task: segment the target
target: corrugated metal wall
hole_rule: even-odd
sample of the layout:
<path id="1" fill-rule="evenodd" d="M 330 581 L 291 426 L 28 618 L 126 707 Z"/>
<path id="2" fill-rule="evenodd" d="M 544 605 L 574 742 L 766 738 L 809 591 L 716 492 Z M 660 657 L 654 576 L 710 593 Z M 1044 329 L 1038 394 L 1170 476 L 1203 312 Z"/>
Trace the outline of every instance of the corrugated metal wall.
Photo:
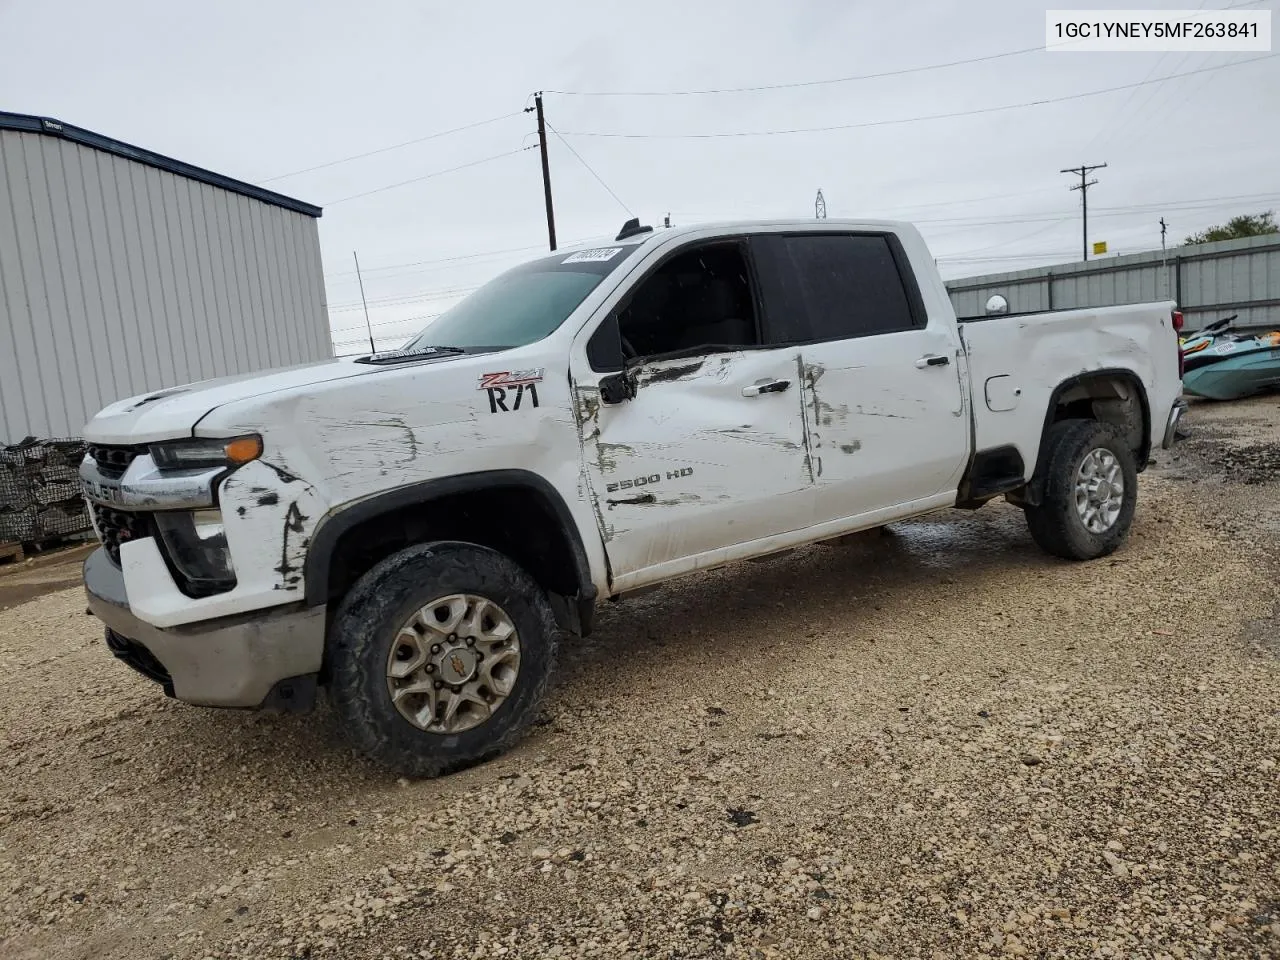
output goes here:
<path id="1" fill-rule="evenodd" d="M 1237 329 L 1280 329 L 1280 236 L 1272 235 L 1171 249 L 1163 259 L 1160 251 L 949 281 L 947 287 L 959 316 L 982 316 L 987 298 L 996 292 L 1008 298 L 1011 313 L 1112 305 L 1169 299 L 1178 301 L 1190 331 L 1224 315 L 1238 314 Z"/>
<path id="2" fill-rule="evenodd" d="M 70 141 L 34 133 L 0 130 L 0 442 L 16 442 L 25 437 L 75 437 L 98 410 L 114 400 L 182 383 L 332 357 L 316 220 L 312 217 Z"/>

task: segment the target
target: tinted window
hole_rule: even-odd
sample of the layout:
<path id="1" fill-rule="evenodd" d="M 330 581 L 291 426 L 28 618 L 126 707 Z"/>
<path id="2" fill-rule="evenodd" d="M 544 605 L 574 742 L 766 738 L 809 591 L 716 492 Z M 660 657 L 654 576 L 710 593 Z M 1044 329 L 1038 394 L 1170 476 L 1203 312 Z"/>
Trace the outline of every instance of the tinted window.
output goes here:
<path id="1" fill-rule="evenodd" d="M 832 235 L 787 236 L 783 242 L 799 288 L 797 292 L 807 315 L 809 340 L 837 340 L 907 330 L 914 326 L 908 295 L 887 239 L 880 236 Z"/>
<path id="2" fill-rule="evenodd" d="M 563 253 L 526 264 L 506 272 L 487 283 L 435 319 L 406 349 L 431 345 L 473 348 L 522 346 L 544 338 L 556 330 L 598 284 L 636 249 L 635 244 Z"/>
<path id="3" fill-rule="evenodd" d="M 623 357 L 646 357 L 705 348 L 707 352 L 758 344 L 754 300 L 746 261 L 739 243 L 703 246 L 674 256 L 645 279 L 637 287 L 617 316 Z"/>

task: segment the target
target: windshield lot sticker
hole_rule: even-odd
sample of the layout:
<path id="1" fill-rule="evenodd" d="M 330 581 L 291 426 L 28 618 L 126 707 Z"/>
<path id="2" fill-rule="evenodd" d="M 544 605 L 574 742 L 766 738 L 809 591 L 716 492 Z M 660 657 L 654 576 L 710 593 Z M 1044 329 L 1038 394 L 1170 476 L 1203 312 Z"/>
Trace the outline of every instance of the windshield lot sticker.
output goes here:
<path id="1" fill-rule="evenodd" d="M 623 250 L 619 247 L 613 248 L 599 248 L 579 251 L 562 260 L 562 265 L 567 264 L 585 262 L 606 262 L 612 259 Z"/>
<path id="2" fill-rule="evenodd" d="M 516 411 L 523 406 L 539 407 L 536 384 L 543 380 L 544 368 L 487 373 L 480 376 L 478 389 L 486 390 L 491 413 Z"/>

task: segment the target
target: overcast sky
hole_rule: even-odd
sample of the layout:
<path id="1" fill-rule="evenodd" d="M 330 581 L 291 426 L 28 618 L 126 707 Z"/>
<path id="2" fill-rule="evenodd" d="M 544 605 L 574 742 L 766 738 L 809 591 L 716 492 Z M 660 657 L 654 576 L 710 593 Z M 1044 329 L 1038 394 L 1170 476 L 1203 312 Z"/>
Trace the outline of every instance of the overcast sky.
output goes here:
<path id="1" fill-rule="evenodd" d="M 1115 254 L 1159 247 L 1159 216 L 1170 222 L 1170 242 L 1232 215 L 1280 206 L 1280 56 L 1206 72 L 1262 54 L 1013 52 L 1044 45 L 1044 6 L 1020 0 L 700 0 L 625 2 L 366 0 L 223 0 L 218 4 L 0 0 L 0 110 L 47 115 L 321 205 L 320 235 L 337 352 L 357 351 L 364 329 L 351 253 L 358 250 L 380 348 L 395 345 L 464 292 L 547 245 L 531 94 L 547 89 L 546 116 L 565 141 L 551 135 L 550 156 L 560 245 L 612 235 L 632 212 L 649 222 L 812 215 L 819 186 L 831 217 L 896 217 L 918 222 L 947 277 L 1007 270 L 1080 257 L 1079 197 L 1060 168 L 1107 162 L 1090 194 L 1090 240 L 1106 240 Z M 1056 103 L 966 116 L 796 134 L 702 138 L 669 135 L 771 131 L 892 121 L 1064 97 L 1168 76 L 1159 83 Z M 715 95 L 605 97 L 575 94 L 603 91 L 680 91 L 796 83 L 902 70 L 981 57 L 995 59 L 880 78 Z M 1240 1 L 1054 3 L 1081 8 L 1226 8 Z M 478 127 L 303 173 L 295 172 L 489 119 Z M 388 189 L 381 188 L 469 164 L 473 166 Z M 1263 0 L 1247 8 L 1277 10 L 1280 0 Z"/>

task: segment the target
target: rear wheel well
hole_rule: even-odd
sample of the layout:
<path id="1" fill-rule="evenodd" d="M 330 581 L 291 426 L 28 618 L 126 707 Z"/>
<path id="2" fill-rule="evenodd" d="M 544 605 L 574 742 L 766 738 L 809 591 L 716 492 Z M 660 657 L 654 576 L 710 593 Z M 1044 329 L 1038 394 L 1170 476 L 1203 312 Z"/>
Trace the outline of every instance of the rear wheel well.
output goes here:
<path id="1" fill-rule="evenodd" d="M 1150 416 L 1145 390 L 1134 374 L 1122 370 L 1083 375 L 1061 385 L 1055 392 L 1046 420 L 1039 460 L 1044 458 L 1044 440 L 1053 424 L 1070 419 L 1094 420 L 1111 424 L 1119 430 L 1133 452 L 1140 470 L 1146 466 L 1150 447 Z"/>
<path id="2" fill-rule="evenodd" d="M 1026 488 L 1008 498 L 1017 505 L 1035 505 L 1040 503 L 1044 487 L 1049 435 L 1054 425 L 1067 420 L 1091 420 L 1111 424 L 1117 428 L 1132 451 L 1138 472 L 1145 469 L 1149 458 L 1151 438 L 1151 422 L 1149 405 L 1144 386 L 1133 372 L 1124 370 L 1106 370 L 1083 374 L 1065 381 L 1054 390 L 1047 410 L 1034 472 L 1031 481 Z"/>
<path id="3" fill-rule="evenodd" d="M 469 542 L 494 549 L 518 563 L 549 595 L 560 626 L 574 633 L 588 633 L 595 593 L 589 579 L 584 580 L 585 557 L 548 496 L 534 487 L 511 485 L 457 491 L 407 503 L 398 503 L 344 528 L 328 549 L 328 565 L 317 583 L 308 578 L 308 599 L 334 607 L 364 574 L 383 559 L 407 547 L 426 542 L 443 540 Z"/>

